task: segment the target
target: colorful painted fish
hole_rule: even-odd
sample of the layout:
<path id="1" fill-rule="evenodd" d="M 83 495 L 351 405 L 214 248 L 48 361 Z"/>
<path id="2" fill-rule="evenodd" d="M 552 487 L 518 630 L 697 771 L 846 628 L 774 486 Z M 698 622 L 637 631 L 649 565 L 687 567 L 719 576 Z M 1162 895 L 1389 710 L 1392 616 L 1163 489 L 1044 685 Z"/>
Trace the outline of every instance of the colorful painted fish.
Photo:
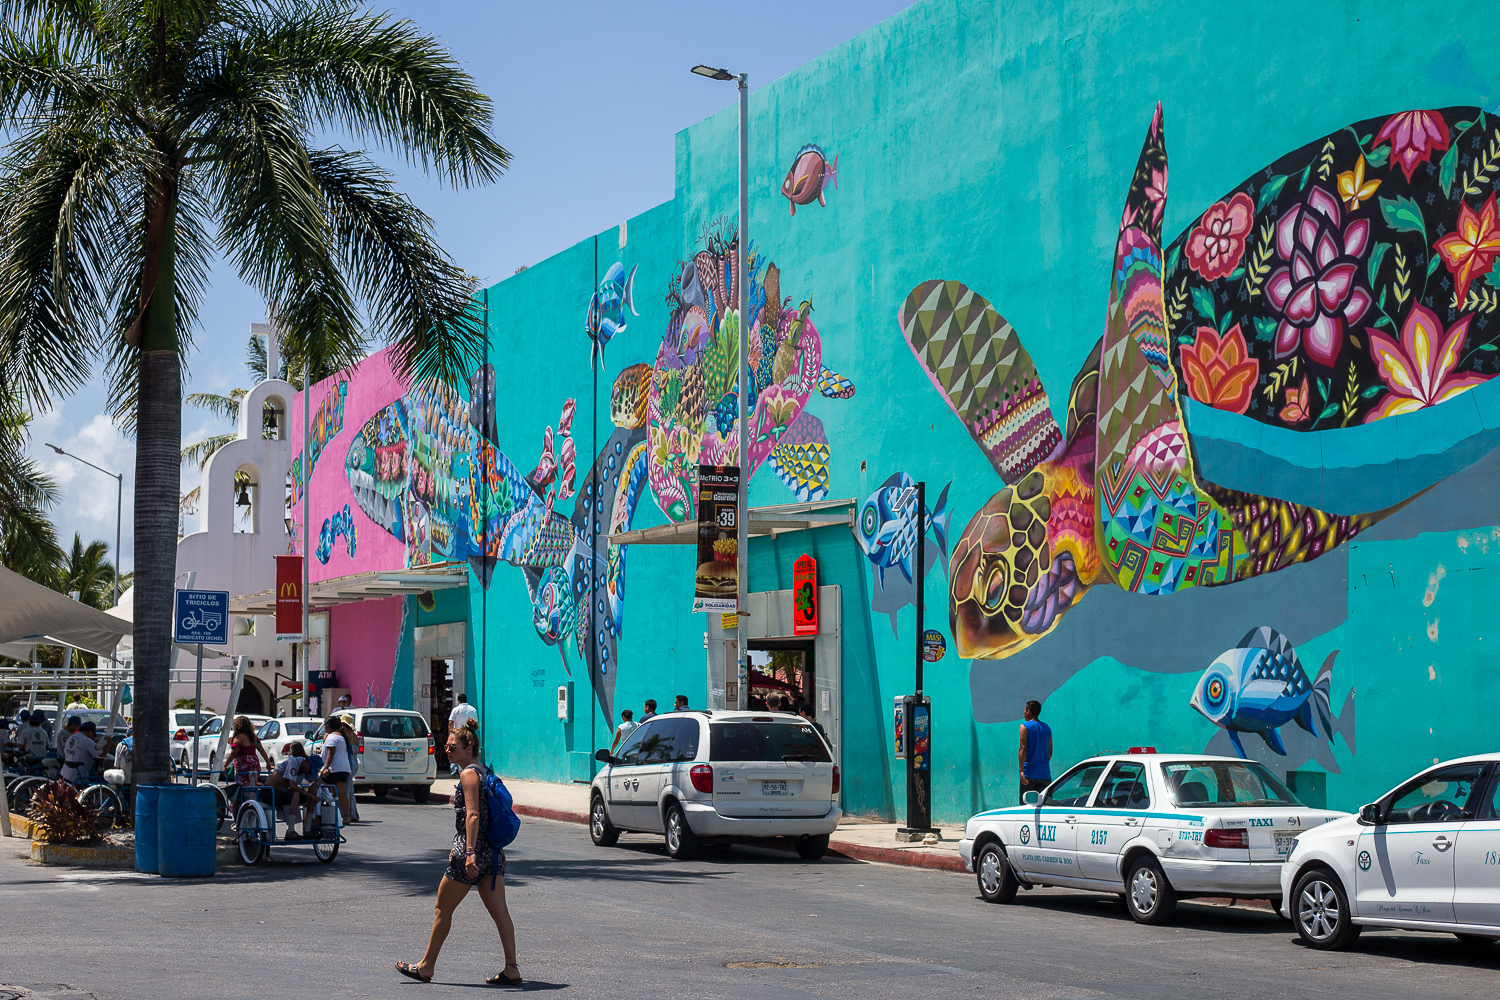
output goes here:
<path id="1" fill-rule="evenodd" d="M 915 504 L 915 480 L 903 471 L 889 477 L 863 504 L 859 517 L 857 536 L 862 547 L 877 569 L 881 590 L 885 588 L 884 576 L 887 569 L 899 568 L 907 581 L 913 581 L 916 544 L 916 532 L 912 510 Z M 924 528 L 933 535 L 946 568 L 948 519 L 949 515 L 946 502 L 950 484 L 942 489 L 935 508 L 929 505 L 924 513 Z M 912 491 L 903 509 L 897 509 L 907 489 Z"/>
<path id="2" fill-rule="evenodd" d="M 604 346 L 615 336 L 625 331 L 627 324 L 625 309 L 629 309 L 632 315 L 639 315 L 633 305 L 633 282 L 639 265 L 633 266 L 627 277 L 623 263 L 615 262 L 609 268 L 589 302 L 585 325 L 586 331 L 591 340 L 591 366 L 597 359 L 602 361 Z"/>
<path id="3" fill-rule="evenodd" d="M 1277 755 L 1288 755 L 1278 729 L 1291 721 L 1315 737 L 1331 741 L 1335 727 L 1330 701 L 1331 669 L 1337 650 L 1328 655 L 1315 681 L 1310 683 L 1290 641 L 1276 630 L 1264 625 L 1249 632 L 1236 647 L 1220 655 L 1201 676 L 1189 704 L 1216 725 L 1226 730 L 1240 758 L 1248 757 L 1238 735 L 1242 733 L 1258 733 Z"/>
<path id="4" fill-rule="evenodd" d="M 837 190 L 836 170 L 838 155 L 829 164 L 822 149 L 813 143 L 801 147 L 781 186 L 781 193 L 789 199 L 792 216 L 798 205 L 806 205 L 815 200 L 826 208 L 825 187 L 830 185 Z"/>

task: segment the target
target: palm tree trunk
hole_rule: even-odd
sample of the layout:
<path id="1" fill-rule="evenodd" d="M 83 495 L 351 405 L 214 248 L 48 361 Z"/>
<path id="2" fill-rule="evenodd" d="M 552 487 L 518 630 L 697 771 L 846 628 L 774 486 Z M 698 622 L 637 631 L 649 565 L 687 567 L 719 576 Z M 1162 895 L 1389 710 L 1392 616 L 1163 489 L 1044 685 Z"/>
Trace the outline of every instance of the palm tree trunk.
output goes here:
<path id="1" fill-rule="evenodd" d="M 179 497 L 182 402 L 181 370 L 176 338 L 174 198 L 161 196 L 149 209 L 153 230 L 160 232 L 160 258 L 143 326 L 139 382 L 134 527 L 135 586 L 133 643 L 136 689 L 134 719 L 134 779 L 139 785 L 166 784 L 172 779 L 168 745 L 170 671 L 175 654 L 171 641 L 176 567 L 176 534 Z"/>

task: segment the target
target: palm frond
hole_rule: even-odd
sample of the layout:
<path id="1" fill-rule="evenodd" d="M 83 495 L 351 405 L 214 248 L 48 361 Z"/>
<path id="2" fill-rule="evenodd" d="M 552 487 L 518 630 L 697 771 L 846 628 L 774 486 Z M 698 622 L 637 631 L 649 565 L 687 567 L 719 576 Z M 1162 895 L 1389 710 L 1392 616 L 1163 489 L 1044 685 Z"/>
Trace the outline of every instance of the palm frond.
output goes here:
<path id="1" fill-rule="evenodd" d="M 236 433 L 226 433 L 206 438 L 182 448 L 181 455 L 183 463 L 196 463 L 201 470 L 206 470 L 207 465 L 214 453 L 225 445 L 236 439 Z"/>
<path id="2" fill-rule="evenodd" d="M 239 419 L 242 401 L 248 390 L 241 388 L 235 388 L 227 395 L 211 393 L 200 393 L 190 394 L 183 399 L 186 404 L 208 411 L 219 418 L 234 421 Z"/>

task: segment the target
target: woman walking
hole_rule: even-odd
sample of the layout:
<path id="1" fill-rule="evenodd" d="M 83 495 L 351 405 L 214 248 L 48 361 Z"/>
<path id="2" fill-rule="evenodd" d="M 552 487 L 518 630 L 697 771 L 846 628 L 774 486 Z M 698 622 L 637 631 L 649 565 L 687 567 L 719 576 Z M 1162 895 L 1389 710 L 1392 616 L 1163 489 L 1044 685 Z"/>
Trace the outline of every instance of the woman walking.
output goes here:
<path id="1" fill-rule="evenodd" d="M 352 762 L 350 745 L 346 737 L 344 724 L 335 714 L 325 720 L 322 752 L 323 766 L 319 776 L 323 782 L 332 786 L 336 794 L 338 806 L 345 822 L 352 820 L 350 807 L 354 766 Z"/>
<path id="2" fill-rule="evenodd" d="M 509 915 L 504 892 L 505 854 L 494 855 L 486 837 L 489 820 L 482 781 L 488 772 L 478 763 L 479 741 L 477 721 L 470 720 L 461 727 L 450 728 L 445 747 L 448 759 L 460 767 L 459 780 L 453 796 L 456 832 L 447 867 L 440 883 L 435 914 L 426 951 L 419 963 L 396 962 L 395 969 L 403 975 L 426 983 L 432 980 L 438 955 L 450 929 L 453 912 L 472 886 L 477 886 L 481 899 L 497 927 L 507 963 L 501 973 L 486 978 L 488 984 L 516 985 L 522 982 L 518 966 L 513 922 Z"/>
<path id="3" fill-rule="evenodd" d="M 261 772 L 260 759 L 265 758 L 267 770 L 274 769 L 274 762 L 258 738 L 253 722 L 247 716 L 239 715 L 233 719 L 232 734 L 227 743 L 225 756 L 232 762 L 236 784 L 243 786 L 259 785 Z"/>

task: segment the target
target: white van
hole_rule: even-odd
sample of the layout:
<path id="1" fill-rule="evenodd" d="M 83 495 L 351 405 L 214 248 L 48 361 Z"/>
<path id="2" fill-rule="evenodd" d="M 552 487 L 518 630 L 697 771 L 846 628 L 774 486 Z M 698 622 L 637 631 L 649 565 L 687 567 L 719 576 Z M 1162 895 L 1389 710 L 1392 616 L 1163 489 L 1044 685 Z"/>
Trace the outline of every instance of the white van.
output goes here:
<path id="1" fill-rule="evenodd" d="M 593 779 L 590 802 L 590 833 L 597 846 L 613 846 L 622 830 L 664 834 L 668 853 L 675 858 L 691 858 L 702 843 L 728 843 L 736 840 L 779 837 L 791 838 L 803 859 L 822 858 L 841 819 L 839 770 L 824 737 L 802 717 L 783 713 L 731 711 L 684 711 L 655 716 L 637 728 L 614 755 L 600 749 L 595 757 L 607 765 Z"/>
<path id="2" fill-rule="evenodd" d="M 353 728 L 359 737 L 359 764 L 355 774 L 353 793 L 367 787 L 378 798 L 383 798 L 392 787 L 402 787 L 409 791 L 417 803 L 427 802 L 436 774 L 435 744 L 425 719 L 416 711 L 385 708 L 350 708 L 341 713 L 354 716 Z M 320 725 L 310 738 L 310 754 L 321 754 L 324 728 Z"/>

